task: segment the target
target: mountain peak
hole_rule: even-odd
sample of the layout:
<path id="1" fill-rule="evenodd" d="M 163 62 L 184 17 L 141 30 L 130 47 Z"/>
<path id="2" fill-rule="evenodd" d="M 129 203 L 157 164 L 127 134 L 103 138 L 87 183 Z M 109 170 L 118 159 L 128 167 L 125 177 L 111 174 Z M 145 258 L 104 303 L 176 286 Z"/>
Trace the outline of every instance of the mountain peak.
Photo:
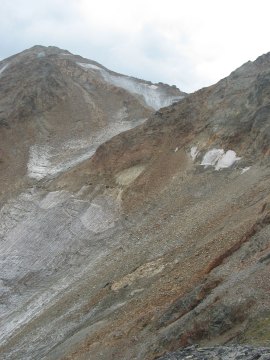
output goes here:
<path id="1" fill-rule="evenodd" d="M 63 53 L 67 53 L 72 54 L 69 51 L 61 49 L 61 48 L 54 46 L 47 46 L 39 45 L 35 45 L 30 48 L 24 51 L 38 52 L 43 51 L 47 52 L 45 53 L 54 54 L 59 54 L 65 52 Z"/>

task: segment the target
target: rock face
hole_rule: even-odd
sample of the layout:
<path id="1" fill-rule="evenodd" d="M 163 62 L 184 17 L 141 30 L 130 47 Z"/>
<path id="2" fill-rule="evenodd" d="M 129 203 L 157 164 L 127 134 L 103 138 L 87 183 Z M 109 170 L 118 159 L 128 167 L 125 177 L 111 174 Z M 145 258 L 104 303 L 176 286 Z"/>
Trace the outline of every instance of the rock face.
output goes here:
<path id="1" fill-rule="evenodd" d="M 256 360 L 254 359 L 262 360 L 266 360 L 270 358 L 270 348 L 253 348 L 249 346 L 235 346 L 225 347 L 225 346 L 209 348 L 197 348 L 192 346 L 167 355 L 158 359 L 163 360 L 182 360 L 186 359 L 207 360 L 230 360 L 234 359 L 241 360 Z"/>
<path id="2" fill-rule="evenodd" d="M 270 169 L 269 165 L 270 123 L 270 54 L 264 55 L 252 63 L 248 62 L 217 84 L 186 96 L 176 103 L 174 98 L 184 96 L 179 90 L 159 84 L 154 84 L 112 73 L 101 65 L 58 49 L 37 47 L 1 63 L 1 79 L 3 83 L 1 141 L 2 147 L 1 180 L 6 192 L 2 197 L 0 238 L 1 242 L 1 357 L 9 359 L 155 359 L 181 347 L 197 344 L 211 352 L 224 351 L 227 357 L 250 350 L 233 345 L 270 346 L 270 284 L 269 280 L 270 252 Z M 26 64 L 20 79 L 11 69 L 24 58 Z M 172 100 L 173 105 L 154 111 L 158 104 L 163 105 Z M 213 350 L 213 345 L 230 346 Z"/>

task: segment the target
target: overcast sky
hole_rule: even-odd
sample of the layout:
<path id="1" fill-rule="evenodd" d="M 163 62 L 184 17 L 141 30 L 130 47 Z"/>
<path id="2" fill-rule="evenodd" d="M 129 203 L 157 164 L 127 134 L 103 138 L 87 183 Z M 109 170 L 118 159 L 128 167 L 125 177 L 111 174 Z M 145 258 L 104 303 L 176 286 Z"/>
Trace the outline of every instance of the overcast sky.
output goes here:
<path id="1" fill-rule="evenodd" d="M 112 70 L 156 82 L 160 81 L 177 85 L 180 89 L 189 92 L 214 83 L 248 60 L 255 60 L 259 55 L 270 51 L 270 35 L 269 24 L 270 0 L 162 0 L 45 0 L 0 0 L 0 58 L 2 59 L 35 45 L 54 45 L 99 62 Z"/>

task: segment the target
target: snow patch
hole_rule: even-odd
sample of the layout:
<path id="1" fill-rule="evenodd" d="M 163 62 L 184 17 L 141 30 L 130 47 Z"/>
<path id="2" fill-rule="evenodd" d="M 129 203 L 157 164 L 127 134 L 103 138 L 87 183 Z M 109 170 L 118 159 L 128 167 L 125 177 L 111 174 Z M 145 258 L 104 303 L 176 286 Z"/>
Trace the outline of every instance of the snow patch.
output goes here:
<path id="1" fill-rule="evenodd" d="M 242 158 L 236 156 L 236 155 L 235 151 L 231 150 L 229 150 L 225 153 L 226 152 L 222 149 L 218 149 L 214 148 L 206 153 L 203 158 L 201 165 L 205 166 L 206 167 L 211 166 L 215 167 L 215 170 L 218 170 L 230 167 L 237 161 L 238 161 Z"/>
<path id="2" fill-rule="evenodd" d="M 170 105 L 174 102 L 179 100 L 183 98 L 183 96 L 173 96 L 167 95 L 165 91 L 160 87 L 156 85 L 152 84 L 150 85 L 130 77 L 112 74 L 104 69 L 92 64 L 78 62 L 77 64 L 82 67 L 86 69 L 90 69 L 99 70 L 104 80 L 110 84 L 124 89 L 133 94 L 141 96 L 144 100 L 147 105 L 152 108 L 156 110 Z"/>
<path id="3" fill-rule="evenodd" d="M 91 204 L 89 201 L 83 201 L 72 194 L 62 191 L 57 191 L 44 195 L 44 190 L 33 188 L 4 204 L 0 210 L 1 221 L 0 226 L 1 252 L 0 260 L 1 278 L 8 282 L 0 282 L 0 290 L 5 292 L 5 303 L 0 304 L 0 341 L 1 345 L 7 341 L 23 327 L 45 311 L 56 302 L 63 293 L 68 291 L 80 281 L 96 269 L 96 265 L 107 255 L 112 244 L 112 239 L 99 237 L 100 242 L 81 222 L 80 218 Z M 109 217 L 109 208 L 116 221 L 118 215 L 117 210 L 117 202 L 113 213 L 113 201 L 104 197 L 103 200 L 95 199 L 95 204 L 100 206 Z M 58 342 L 58 333 L 53 334 L 51 348 Z M 26 281 L 21 289 L 14 291 L 19 281 Z M 55 324 L 50 324 L 50 332 L 55 329 Z M 30 349 L 27 358 L 32 358 L 33 353 Z M 14 349 L 14 358 L 21 358 Z M 74 307 L 70 307 L 67 312 L 74 313 Z M 31 340 L 24 341 L 29 349 Z M 66 334 L 70 329 L 65 327 Z M 87 261 L 82 261 L 83 256 Z M 49 330 L 45 328 L 44 333 Z M 61 331 L 62 340 L 64 336 Z"/>
<path id="4" fill-rule="evenodd" d="M 89 138 L 88 140 L 84 139 L 73 139 L 63 144 L 62 148 L 66 150 L 64 151 L 71 150 L 77 150 L 88 147 L 89 145 Z"/>
<path id="5" fill-rule="evenodd" d="M 89 69 L 99 70 L 103 70 L 103 69 L 93 64 L 85 63 L 81 63 L 77 62 L 78 65 L 84 68 Z"/>
<path id="6" fill-rule="evenodd" d="M 162 88 L 154 85 L 149 85 L 132 78 L 128 77 L 113 75 L 104 70 L 101 73 L 105 81 L 111 84 L 124 89 L 131 93 L 142 96 L 146 104 L 150 107 L 156 110 L 171 105 L 175 101 L 181 99 L 183 97 L 177 96 L 169 96 L 164 92 Z"/>
<path id="7" fill-rule="evenodd" d="M 193 146 L 190 151 L 190 154 L 193 161 L 194 161 L 199 153 L 197 146 Z"/>
<path id="8" fill-rule="evenodd" d="M 35 179 L 40 180 L 48 176 L 53 176 L 58 174 L 69 169 L 83 161 L 89 159 L 94 153 L 96 149 L 91 146 L 85 147 L 84 142 L 80 145 L 80 140 L 76 147 L 73 143 L 74 148 L 70 147 L 69 148 L 69 144 L 62 144 L 59 149 L 47 146 L 39 145 L 35 145 L 31 146 L 30 150 L 29 159 L 27 166 L 28 170 L 28 177 Z"/>
<path id="9" fill-rule="evenodd" d="M 249 166 L 250 167 L 246 167 L 242 169 L 241 174 L 243 174 L 248 171 L 251 167 Z"/>
<path id="10" fill-rule="evenodd" d="M 218 161 L 215 167 L 216 170 L 219 170 L 225 168 L 231 167 L 235 162 L 240 160 L 241 158 L 236 156 L 236 155 L 235 151 L 231 150 L 228 150 Z"/>
<path id="11" fill-rule="evenodd" d="M 154 85 L 148 85 L 149 88 L 154 90 L 158 89 L 158 86 Z"/>
<path id="12" fill-rule="evenodd" d="M 98 146 L 121 132 L 128 130 L 143 123 L 147 119 L 140 119 L 132 121 L 124 121 L 127 116 L 125 108 L 121 108 L 115 115 L 113 123 L 91 137 L 83 139 L 73 139 L 67 142 L 61 143 L 56 147 L 44 145 L 34 145 L 30 147 L 29 154 L 29 158 L 27 166 L 28 171 L 27 172 L 28 177 L 38 180 L 40 180 L 46 177 L 50 177 L 55 176 L 69 169 L 90 158 L 95 152 Z"/>
<path id="13" fill-rule="evenodd" d="M 65 191 L 55 191 L 53 192 L 49 192 L 39 203 L 40 208 L 45 209 L 49 209 L 53 208 L 62 203 L 71 196 Z"/>
<path id="14" fill-rule="evenodd" d="M 222 149 L 218 149 L 214 148 L 206 153 L 203 158 L 201 164 L 202 165 L 206 167 L 211 166 L 215 166 L 216 164 L 223 155 L 224 154 L 224 150 Z"/>
<path id="15" fill-rule="evenodd" d="M 9 65 L 9 63 L 5 64 L 0 70 L 0 74 L 2 74 L 4 71 Z"/>
<path id="16" fill-rule="evenodd" d="M 51 153 L 51 148 L 47 146 L 37 145 L 35 145 L 30 147 L 30 151 L 28 165 L 27 164 L 28 170 L 28 175 L 30 178 L 34 178 L 38 180 L 42 179 L 46 176 L 48 172 L 48 168 L 50 164 L 50 160 L 49 160 L 51 156 L 50 151 Z"/>

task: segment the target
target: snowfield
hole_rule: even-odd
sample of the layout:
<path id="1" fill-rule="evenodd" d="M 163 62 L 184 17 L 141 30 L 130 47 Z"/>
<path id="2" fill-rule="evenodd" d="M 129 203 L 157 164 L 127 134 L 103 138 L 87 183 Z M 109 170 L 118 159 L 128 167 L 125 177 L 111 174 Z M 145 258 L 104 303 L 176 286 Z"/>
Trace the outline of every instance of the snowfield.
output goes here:
<path id="1" fill-rule="evenodd" d="M 85 139 L 74 139 L 54 147 L 46 145 L 34 145 L 30 147 L 29 154 L 29 158 L 27 166 L 27 173 L 28 177 L 38 180 L 48 177 L 53 177 L 65 171 L 90 158 L 95 152 L 98 146 L 118 134 L 143 123 L 147 119 L 142 119 L 134 121 L 122 121 L 126 115 L 123 109 L 120 109 L 114 116 L 115 122 L 91 138 Z"/>
<path id="2" fill-rule="evenodd" d="M 179 100 L 183 98 L 183 96 L 168 96 L 162 88 L 161 86 L 152 84 L 145 83 L 134 78 L 126 76 L 116 75 L 109 72 L 93 64 L 83 63 L 76 63 L 80 66 L 88 70 L 98 70 L 105 81 L 110 84 L 124 89 L 133 94 L 135 94 L 143 98 L 144 102 L 150 107 L 156 110 L 171 105 L 175 101 Z"/>
<path id="3" fill-rule="evenodd" d="M 4 344 L 11 335 L 34 318 L 42 311 L 53 304 L 62 293 L 67 291 L 71 283 L 75 284 L 85 273 L 91 272 L 97 262 L 107 254 L 108 244 L 112 240 L 107 231 L 111 233 L 117 225 L 119 217 L 119 203 L 110 195 L 99 195 L 91 201 L 82 199 L 78 196 L 65 191 L 44 192 L 44 190 L 32 188 L 6 203 L 0 210 L 1 223 L 0 228 L 0 254 L 1 278 L 5 280 L 0 282 L 0 295 L 8 298 L 8 302 L 0 302 L 0 345 Z M 15 287 L 18 281 L 27 281 L 27 291 L 21 291 Z M 57 334 L 60 340 L 66 330 Z M 52 324 L 48 327 L 52 328 L 56 325 Z M 81 260 L 87 258 L 87 262 Z M 34 346 L 34 342 L 28 347 Z"/>

